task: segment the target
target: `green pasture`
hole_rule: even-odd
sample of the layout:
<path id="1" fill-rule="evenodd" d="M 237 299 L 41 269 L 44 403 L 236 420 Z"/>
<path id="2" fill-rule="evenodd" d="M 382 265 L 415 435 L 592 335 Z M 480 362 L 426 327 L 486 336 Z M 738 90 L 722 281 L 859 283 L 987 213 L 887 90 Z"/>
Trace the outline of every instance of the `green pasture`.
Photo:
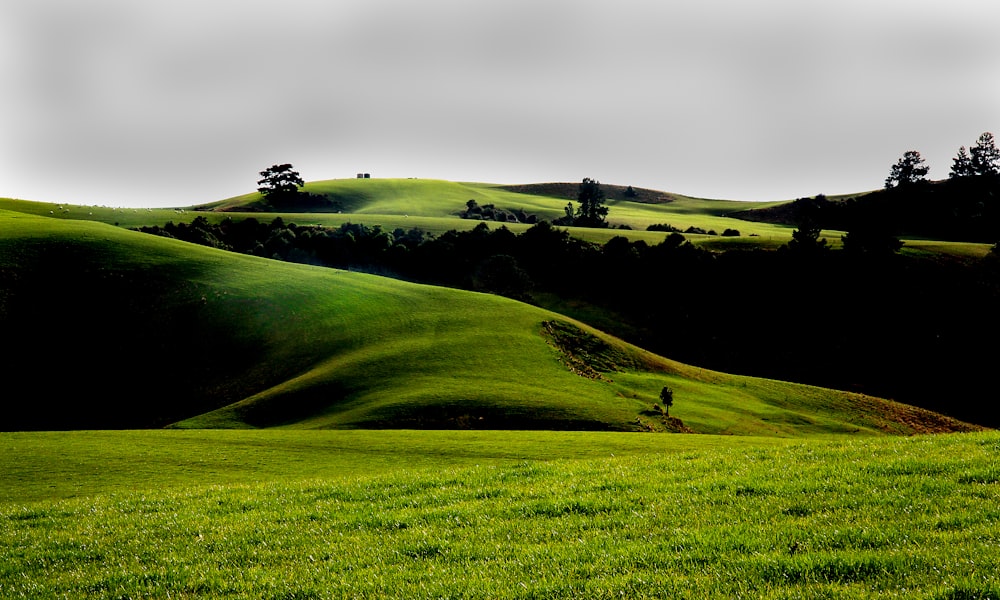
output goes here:
<path id="1" fill-rule="evenodd" d="M 0 504 L 17 504 L 131 492 L 152 492 L 162 489 L 288 482 L 317 479 L 346 481 L 366 477 L 429 470 L 564 459 L 587 459 L 685 452 L 692 448 L 785 446 L 796 442 L 788 438 L 736 436 L 625 435 L 613 432 L 423 430 L 313 430 L 287 429 L 245 430 L 165 430 L 33 432 L 0 432 Z"/>
<path id="2" fill-rule="evenodd" d="M 392 214 L 437 217 L 453 217 L 466 208 L 466 202 L 472 198 L 480 204 L 494 204 L 499 208 L 523 208 L 531 212 L 538 212 L 549 218 L 560 216 L 565 202 L 539 196 L 509 192 L 496 185 L 424 179 L 339 179 L 309 182 L 303 187 L 303 191 L 323 196 L 340 204 L 344 213 L 388 215 Z M 261 199 L 260 193 L 252 192 L 242 195 L 208 204 L 204 208 L 227 211 L 257 204 Z"/>
<path id="3" fill-rule="evenodd" d="M 466 432 L 169 431 L 0 434 L 0 490 L 0 596 L 7 598 L 614 598 L 996 598 L 1000 592 L 1000 472 L 995 461 L 1000 444 L 997 433 L 801 441 L 713 436 L 574 433 Z"/>
<path id="4" fill-rule="evenodd" d="M 289 600 L 343 598 L 908 598 L 943 600 L 1000 598 L 1000 435 L 913 407 L 857 394 L 709 371 L 657 356 L 559 314 L 505 298 L 240 255 L 127 230 L 131 227 L 206 218 L 274 218 L 272 214 L 83 207 L 0 199 L 0 314 L 5 368 L 0 416 L 36 404 L 52 415 L 173 415 L 166 430 L 0 432 L 0 598 L 205 598 Z M 493 185 L 414 180 L 310 182 L 310 192 L 338 196 L 351 212 L 282 214 L 286 222 L 335 226 L 347 221 L 437 232 L 479 224 L 455 218 L 467 200 L 559 216 L 566 199 L 512 193 Z M 686 236 L 693 242 L 717 248 L 785 243 L 792 229 L 730 220 L 717 202 L 678 197 L 665 205 L 612 204 L 609 219 L 740 230 L 742 237 Z M 984 255 L 989 246 L 908 239 L 903 252 L 967 259 Z M 667 234 L 640 231 L 573 229 L 573 234 L 600 242 L 622 233 L 654 243 Z M 664 385 L 675 392 L 670 414 L 695 434 L 661 433 L 674 427 L 654 406 Z M 569 342 L 548 332 L 557 320 Z M 256 194 L 216 204 L 235 207 Z"/>
<path id="5" fill-rule="evenodd" d="M 179 208 L 155 208 L 116 207 L 92 205 L 79 205 L 4 198 L 0 198 L 0 211 L 6 211 L 48 217 L 57 220 L 92 221 L 110 224 L 128 228 L 151 225 L 162 225 L 169 221 L 180 222 L 188 222 L 199 215 L 190 210 Z"/>

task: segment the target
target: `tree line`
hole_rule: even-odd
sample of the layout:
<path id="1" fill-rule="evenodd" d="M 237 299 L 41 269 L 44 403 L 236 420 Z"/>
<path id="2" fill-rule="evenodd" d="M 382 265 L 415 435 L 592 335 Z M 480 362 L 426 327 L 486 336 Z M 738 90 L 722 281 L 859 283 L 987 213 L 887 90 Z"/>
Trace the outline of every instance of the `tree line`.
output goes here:
<path id="1" fill-rule="evenodd" d="M 984 132 L 968 150 L 962 145 L 953 159 L 949 174 L 949 179 L 957 179 L 973 177 L 990 177 L 1000 175 L 1000 149 L 997 148 L 994 136 L 991 132 Z M 912 185 L 925 182 L 930 169 L 918 150 L 909 150 L 891 167 L 890 173 L 885 182 L 885 188 L 890 189 L 894 187 Z"/>

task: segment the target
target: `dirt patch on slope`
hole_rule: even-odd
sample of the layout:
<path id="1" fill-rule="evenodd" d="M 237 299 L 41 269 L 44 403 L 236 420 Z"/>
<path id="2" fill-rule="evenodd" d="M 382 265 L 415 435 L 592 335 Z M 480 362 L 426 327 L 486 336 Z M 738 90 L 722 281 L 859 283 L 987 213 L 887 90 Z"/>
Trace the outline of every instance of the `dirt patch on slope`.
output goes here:
<path id="1" fill-rule="evenodd" d="M 579 375 L 591 379 L 610 381 L 604 374 L 627 369 L 634 369 L 639 367 L 636 359 L 621 349 L 615 347 L 596 336 L 587 332 L 576 326 L 564 321 L 544 321 L 542 325 L 542 331 L 547 340 L 559 351 L 562 361 L 570 370 Z"/>
<path id="2" fill-rule="evenodd" d="M 893 401 L 858 395 L 854 400 L 858 409 L 882 421 L 879 428 L 889 433 L 900 434 L 922 434 L 984 431 L 989 429 L 978 425 L 967 423 L 951 417 L 922 408 Z"/>

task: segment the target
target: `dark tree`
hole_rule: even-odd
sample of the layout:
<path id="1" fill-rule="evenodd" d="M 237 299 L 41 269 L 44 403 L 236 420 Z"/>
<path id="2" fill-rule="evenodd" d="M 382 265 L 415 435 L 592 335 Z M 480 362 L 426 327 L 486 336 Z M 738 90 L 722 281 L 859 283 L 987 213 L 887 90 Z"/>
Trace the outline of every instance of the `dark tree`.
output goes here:
<path id="1" fill-rule="evenodd" d="M 638 195 L 630 184 L 623 193 L 624 197 L 629 198 L 634 198 Z"/>
<path id="2" fill-rule="evenodd" d="M 575 219 L 575 208 L 572 202 L 567 202 L 564 208 L 564 215 L 552 220 L 552 224 L 563 226 L 570 226 L 574 225 Z"/>
<path id="3" fill-rule="evenodd" d="M 1000 150 L 996 146 L 993 134 L 989 132 L 984 132 L 978 139 L 976 144 L 970 150 L 970 154 L 971 170 L 974 175 L 996 175 L 1000 174 Z"/>
<path id="4" fill-rule="evenodd" d="M 804 224 L 792 232 L 792 238 L 784 247 L 789 252 L 798 256 L 813 256 L 825 253 L 829 249 L 826 238 L 820 238 L 821 228 L 811 224 Z"/>
<path id="5" fill-rule="evenodd" d="M 605 195 L 598 181 L 585 177 L 579 187 L 578 197 L 579 205 L 574 221 L 574 225 L 586 227 L 607 227 L 606 218 L 609 209 L 604 204 Z"/>
<path id="6" fill-rule="evenodd" d="M 472 277 L 473 289 L 505 296 L 519 300 L 528 300 L 528 294 L 532 287 L 531 277 L 518 264 L 514 257 L 504 254 L 489 256 L 477 266 Z"/>
<path id="7" fill-rule="evenodd" d="M 929 171 L 929 167 L 925 165 L 925 162 L 918 151 L 912 150 L 904 153 L 903 157 L 898 160 L 892 167 L 889 175 L 885 181 L 885 188 L 888 189 L 897 186 L 903 186 L 917 183 L 925 180 L 925 178 Z"/>
<path id="8" fill-rule="evenodd" d="M 969 155 L 965 146 L 961 146 L 956 156 L 953 160 L 953 164 L 949 176 L 951 178 L 958 178 L 971 176 L 974 175 L 971 157 Z"/>
<path id="9" fill-rule="evenodd" d="M 261 179 L 257 181 L 259 191 L 267 201 L 273 204 L 278 204 L 295 198 L 299 187 L 303 186 L 304 182 L 299 173 L 294 170 L 291 164 L 274 165 L 260 172 Z"/>
<path id="10" fill-rule="evenodd" d="M 843 248 L 845 252 L 855 256 L 883 257 L 897 253 L 902 247 L 904 243 L 892 234 L 888 228 L 866 224 L 852 229 L 842 236 Z"/>
<path id="11" fill-rule="evenodd" d="M 669 410 L 673 403 L 673 390 L 668 387 L 663 387 L 661 391 L 659 396 L 663 406 L 663 412 L 665 416 L 669 416 Z"/>

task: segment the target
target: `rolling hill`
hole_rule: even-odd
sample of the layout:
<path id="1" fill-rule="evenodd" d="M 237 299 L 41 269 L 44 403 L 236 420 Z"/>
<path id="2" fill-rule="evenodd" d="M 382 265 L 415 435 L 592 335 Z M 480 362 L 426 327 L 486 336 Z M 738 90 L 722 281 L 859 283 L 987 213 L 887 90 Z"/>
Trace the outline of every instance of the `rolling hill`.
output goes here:
<path id="1" fill-rule="evenodd" d="M 701 370 L 656 356 L 552 312 L 499 297 L 234 254 L 116 228 L 107 224 L 0 211 L 0 324 L 5 334 L 2 359 L 12 375 L 5 382 L 0 429 L 50 429 L 176 427 L 423 428 L 573 429 L 638 431 L 679 429 L 653 408 L 662 386 L 672 387 L 676 398 L 671 414 L 694 432 L 791 436 L 833 433 L 903 433 L 968 430 L 975 427 L 926 411 L 866 396 Z"/>
<path id="2" fill-rule="evenodd" d="M 224 212 L 274 212 L 292 215 L 306 213 L 310 219 L 326 219 L 336 215 L 367 222 L 375 219 L 387 227 L 407 226 L 407 219 L 446 219 L 446 225 L 420 223 L 430 231 L 462 227 L 462 221 L 455 221 L 470 199 L 481 205 L 491 204 L 506 210 L 519 211 L 548 220 L 562 217 L 567 201 L 575 201 L 579 183 L 564 183 L 509 185 L 414 179 L 339 179 L 309 182 L 302 188 L 313 199 L 288 207 L 270 207 L 257 191 L 193 208 L 199 211 Z M 770 238 L 786 241 L 792 229 L 783 225 L 742 221 L 726 216 L 730 212 L 751 208 L 766 208 L 779 203 L 764 203 L 699 199 L 654 190 L 636 189 L 637 196 L 631 199 L 623 197 L 623 186 L 603 185 L 611 211 L 608 220 L 613 228 L 628 227 L 628 236 L 652 242 L 661 240 L 665 233 L 644 231 L 649 225 L 667 223 L 682 229 L 694 227 L 721 232 L 728 228 L 740 228 L 745 236 L 755 235 L 759 244 Z M 580 228 L 571 228 L 577 236 L 604 242 L 621 231 Z M 518 224 L 507 224 L 516 231 Z M 717 241 L 718 236 L 703 236 Z"/>
<path id="3" fill-rule="evenodd" d="M 469 199 L 511 211 L 520 211 L 549 220 L 562 216 L 567 202 L 575 202 L 579 184 L 570 182 L 512 185 L 416 179 L 337 179 L 305 183 L 303 190 L 314 197 L 315 203 L 277 209 L 263 204 L 260 193 L 254 192 L 190 208 L 187 219 L 193 218 L 190 209 L 220 219 L 230 216 L 258 216 L 262 212 L 277 214 L 288 220 L 334 226 L 347 222 L 379 224 L 388 229 L 418 227 L 436 235 L 452 229 L 470 229 L 479 222 L 457 218 Z M 668 224 L 682 231 L 692 228 L 719 233 L 729 229 L 739 231 L 741 235 L 732 237 L 691 233 L 684 234 L 693 245 L 716 250 L 735 248 L 776 248 L 788 242 L 798 222 L 793 214 L 797 201 L 754 202 L 695 198 L 663 191 L 635 188 L 636 197 L 625 197 L 626 186 L 601 184 L 607 198 L 609 229 L 567 228 L 575 237 L 602 244 L 619 235 L 655 245 L 669 234 L 646 230 L 651 225 Z M 916 235 L 906 239 L 906 250 L 963 258 L 984 256 L 990 247 L 986 244 Z M 847 224 L 843 219 L 831 219 L 823 225 L 823 234 L 833 247 L 839 247 Z M 136 223 L 135 217 L 120 212 L 102 217 L 105 222 Z M 829 197 L 836 204 L 852 203 L 866 193 Z M 523 232 L 530 225 L 517 223 L 504 223 L 511 231 Z M 161 220 L 149 219 L 140 224 L 162 224 L 162 216 L 156 215 Z"/>

